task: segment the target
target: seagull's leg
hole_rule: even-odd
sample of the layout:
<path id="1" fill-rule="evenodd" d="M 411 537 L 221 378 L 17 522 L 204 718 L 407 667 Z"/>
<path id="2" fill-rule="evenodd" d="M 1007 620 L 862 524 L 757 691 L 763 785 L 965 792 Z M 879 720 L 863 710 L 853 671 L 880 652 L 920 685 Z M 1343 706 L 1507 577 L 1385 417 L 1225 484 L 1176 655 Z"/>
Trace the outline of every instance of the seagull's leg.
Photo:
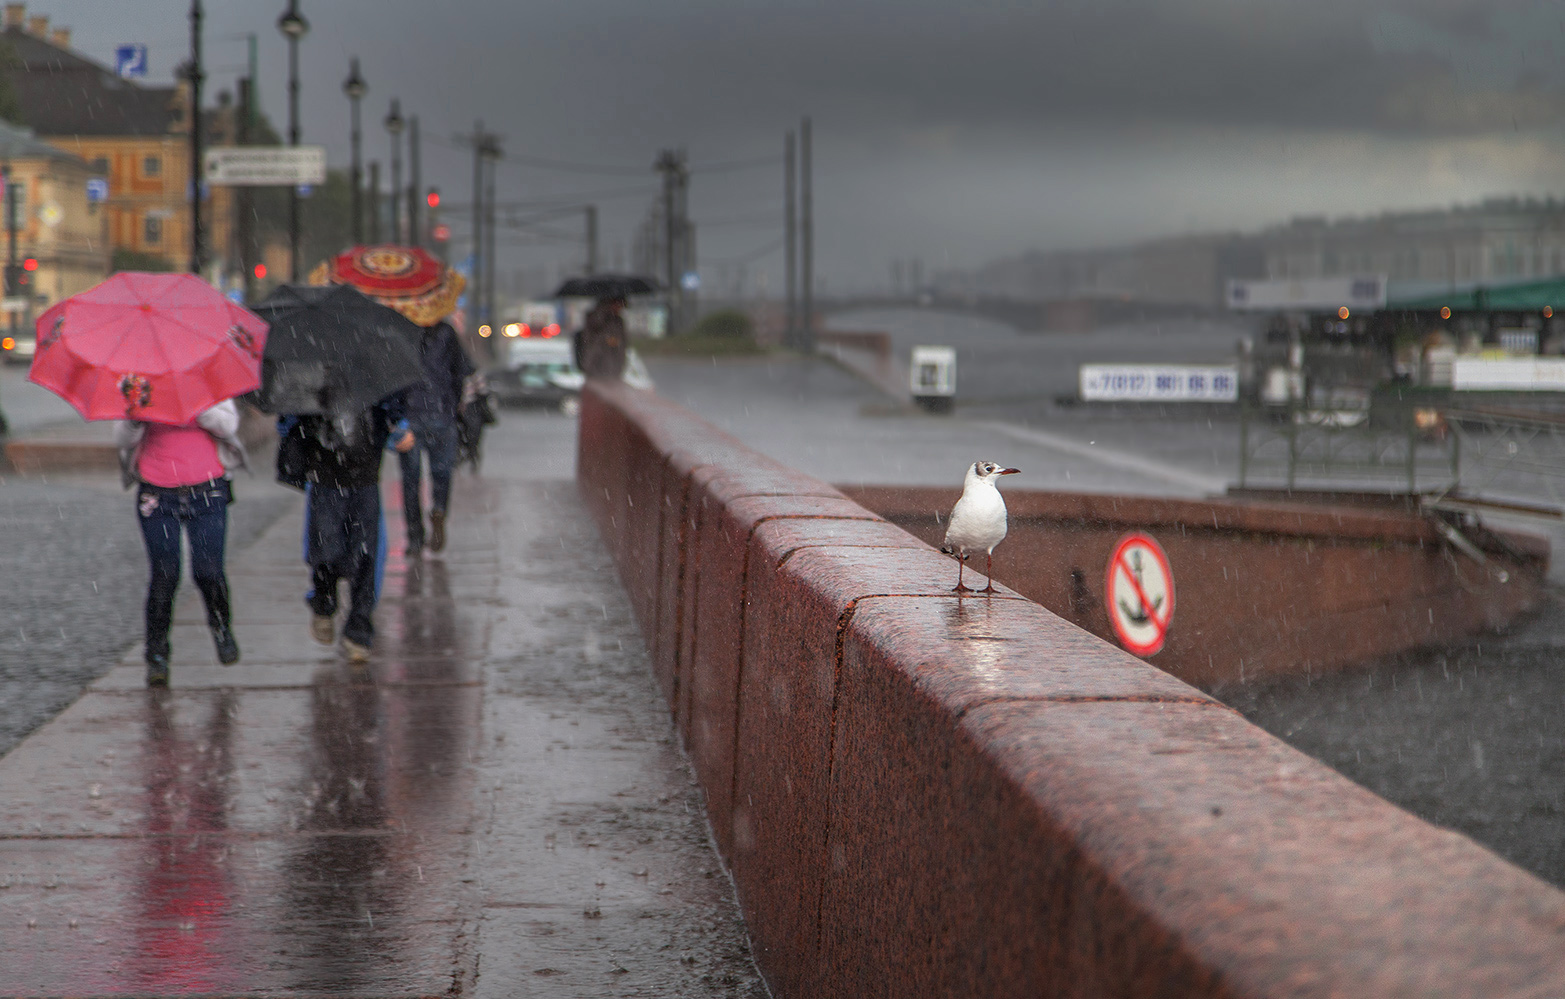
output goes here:
<path id="1" fill-rule="evenodd" d="M 973 592 L 970 588 L 966 587 L 963 582 L 963 569 L 965 565 L 966 553 L 958 553 L 956 557 L 959 565 L 959 576 L 958 583 L 952 592 L 961 593 Z"/>
<path id="2" fill-rule="evenodd" d="M 986 554 L 986 577 L 990 577 L 986 587 L 979 591 L 986 594 L 992 594 L 996 592 L 994 587 L 992 578 L 990 575 L 992 571 L 992 551 Z"/>

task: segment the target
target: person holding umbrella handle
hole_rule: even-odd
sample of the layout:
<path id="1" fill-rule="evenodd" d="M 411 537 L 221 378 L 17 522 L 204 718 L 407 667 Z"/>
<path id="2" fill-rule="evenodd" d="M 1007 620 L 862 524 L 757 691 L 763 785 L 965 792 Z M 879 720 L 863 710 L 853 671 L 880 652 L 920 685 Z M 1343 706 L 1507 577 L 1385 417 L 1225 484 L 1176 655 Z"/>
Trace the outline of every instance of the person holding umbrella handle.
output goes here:
<path id="1" fill-rule="evenodd" d="M 193 422 L 183 425 L 125 420 L 115 426 L 123 480 L 127 488 L 135 484 L 138 519 L 149 557 L 150 575 L 145 611 L 147 684 L 156 688 L 169 685 L 170 635 L 173 604 L 181 574 L 181 531 L 189 538 L 192 576 L 201 595 L 219 661 L 226 666 L 239 662 L 240 650 L 233 633 L 229 588 L 224 567 L 228 504 L 232 501 L 231 468 L 248 468 L 245 450 L 238 437 L 239 411 L 231 398 L 200 413 Z"/>

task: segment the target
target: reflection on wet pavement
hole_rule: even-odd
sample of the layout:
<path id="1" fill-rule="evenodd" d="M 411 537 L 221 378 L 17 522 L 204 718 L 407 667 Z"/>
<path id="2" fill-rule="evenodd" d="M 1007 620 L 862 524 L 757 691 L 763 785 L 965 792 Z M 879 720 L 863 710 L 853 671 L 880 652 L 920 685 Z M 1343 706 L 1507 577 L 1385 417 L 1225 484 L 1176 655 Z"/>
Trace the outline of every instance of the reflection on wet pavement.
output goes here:
<path id="1" fill-rule="evenodd" d="M 488 445 L 489 476 L 459 479 L 445 556 L 389 560 L 370 666 L 356 670 L 308 637 L 297 511 L 282 518 L 251 547 L 230 557 L 244 663 L 230 670 L 215 664 L 198 610 L 176 615 L 172 690 L 149 693 L 142 685 L 139 648 L 68 709 L 0 761 L 0 994 L 134 995 L 762 995 L 727 882 L 707 839 L 699 793 L 680 758 L 622 592 L 570 483 L 505 479 L 505 468 L 535 469 L 572 447 L 572 425 L 549 419 Z M 393 553 L 401 550 L 397 483 L 385 483 Z"/>

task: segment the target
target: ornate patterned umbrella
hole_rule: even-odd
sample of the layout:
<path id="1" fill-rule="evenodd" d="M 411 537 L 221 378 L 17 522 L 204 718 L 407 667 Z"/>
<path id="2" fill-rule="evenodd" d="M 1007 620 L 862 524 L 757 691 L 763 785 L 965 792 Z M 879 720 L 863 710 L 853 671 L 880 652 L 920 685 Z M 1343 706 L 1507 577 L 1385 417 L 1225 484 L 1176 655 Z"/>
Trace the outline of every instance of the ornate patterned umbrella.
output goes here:
<path id="1" fill-rule="evenodd" d="M 308 277 L 311 285 L 347 284 L 402 314 L 421 327 L 434 325 L 452 312 L 465 285 L 464 277 L 421 248 L 390 244 L 357 246 L 318 266 Z"/>

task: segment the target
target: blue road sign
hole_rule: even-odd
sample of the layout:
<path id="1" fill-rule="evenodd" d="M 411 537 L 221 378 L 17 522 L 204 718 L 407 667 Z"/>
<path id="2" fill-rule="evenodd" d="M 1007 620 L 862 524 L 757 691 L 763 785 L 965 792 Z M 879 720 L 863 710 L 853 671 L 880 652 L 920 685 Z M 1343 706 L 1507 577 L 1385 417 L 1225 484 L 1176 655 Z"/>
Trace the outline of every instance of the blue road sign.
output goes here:
<path id="1" fill-rule="evenodd" d="M 115 47 L 115 67 L 117 75 L 123 78 L 144 78 L 147 74 L 147 46 L 143 44 L 126 44 Z"/>
<path id="2" fill-rule="evenodd" d="M 109 185 L 107 179 L 94 177 L 87 180 L 86 185 L 86 193 L 89 203 L 100 203 L 106 201 L 109 196 Z"/>

